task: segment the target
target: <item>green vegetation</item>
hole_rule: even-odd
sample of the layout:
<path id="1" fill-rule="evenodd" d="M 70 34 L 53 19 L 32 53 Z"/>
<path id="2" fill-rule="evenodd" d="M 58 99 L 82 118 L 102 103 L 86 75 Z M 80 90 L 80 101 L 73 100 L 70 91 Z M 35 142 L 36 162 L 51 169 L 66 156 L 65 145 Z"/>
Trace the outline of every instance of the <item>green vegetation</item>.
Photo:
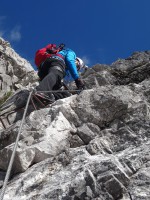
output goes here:
<path id="1" fill-rule="evenodd" d="M 6 93 L 5 94 L 0 100 L 0 108 L 1 106 L 13 93 L 14 92 L 10 91 Z"/>

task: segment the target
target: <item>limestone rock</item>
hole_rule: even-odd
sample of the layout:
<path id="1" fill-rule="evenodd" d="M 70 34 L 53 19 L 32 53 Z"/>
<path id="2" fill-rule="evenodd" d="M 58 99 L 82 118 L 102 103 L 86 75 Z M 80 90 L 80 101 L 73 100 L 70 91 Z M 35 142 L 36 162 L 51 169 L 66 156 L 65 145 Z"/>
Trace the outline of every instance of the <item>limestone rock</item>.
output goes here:
<path id="1" fill-rule="evenodd" d="M 150 80 L 149 68 L 150 52 L 136 52 L 128 58 L 116 61 L 110 66 L 98 64 L 86 70 L 82 75 L 84 80 L 87 84 L 87 90 L 82 91 L 79 95 L 74 95 L 57 101 L 45 108 L 37 110 L 30 110 L 25 120 L 21 134 L 9 182 L 6 189 L 4 200 L 15 200 L 19 199 L 24 200 L 47 200 L 76 200 L 80 199 L 91 200 L 115 200 L 119 199 L 123 200 L 138 199 L 148 200 L 150 197 L 150 158 L 149 154 L 150 142 L 150 92 L 149 88 Z M 0 130 L 0 187 L 2 186 L 8 163 L 20 125 L 20 116 L 5 130 Z M 17 103 L 17 98 L 15 95 L 3 105 L 1 112 L 5 113 L 16 104 L 21 104 L 21 99 Z M 0 61 L 4 67 L 6 73 L 6 66 L 4 61 Z M 21 65 L 22 61 L 19 60 L 15 62 Z M 1 52 L 5 45 L 0 45 Z M 22 87 L 28 83 L 24 81 Z M 6 48 L 10 48 L 5 44 Z M 17 111 L 17 115 L 21 114 Z M 11 75 L 11 68 L 9 72 Z"/>
<path id="2" fill-rule="evenodd" d="M 0 36 L 0 87 L 3 93 L 4 94 L 10 91 L 13 91 L 20 88 L 21 88 L 21 86 L 21 85 L 26 86 L 36 81 L 37 79 L 37 75 L 30 63 L 26 60 L 18 55 L 11 47 L 9 43 L 2 38 Z M 20 86 L 19 88 L 18 87 L 18 83 Z M 1 99 L 3 96 L 4 95 L 1 95 Z"/>

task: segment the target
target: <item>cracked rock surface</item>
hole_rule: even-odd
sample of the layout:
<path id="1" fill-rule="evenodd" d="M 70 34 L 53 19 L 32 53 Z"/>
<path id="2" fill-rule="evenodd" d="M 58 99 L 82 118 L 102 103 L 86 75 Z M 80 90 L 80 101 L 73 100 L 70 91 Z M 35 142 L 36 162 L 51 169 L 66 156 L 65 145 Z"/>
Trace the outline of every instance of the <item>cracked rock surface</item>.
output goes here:
<path id="1" fill-rule="evenodd" d="M 0 91 L 1 89 L 0 95 L 0 99 L 8 92 L 12 91 L 16 91 L 17 89 L 21 89 L 28 86 L 30 82 L 30 84 L 34 82 L 37 78 L 37 76 L 33 68 L 29 62 L 25 59 L 23 58 L 17 53 L 11 47 L 10 43 L 6 41 L 2 38 L 0 36 Z"/>
<path id="2" fill-rule="evenodd" d="M 4 200 L 87 200 L 128 200 L 132 199 L 141 200 L 150 200 L 150 155 L 149 151 L 150 147 L 150 92 L 149 88 L 150 80 L 149 64 L 150 56 L 150 52 L 136 52 L 127 59 L 114 62 L 111 66 L 98 64 L 89 69 L 81 75 L 87 84 L 88 89 L 83 91 L 78 95 L 74 95 L 57 101 L 45 108 L 38 110 L 32 110 L 25 119 L 14 162 L 12 169 L 11 176 L 5 192 Z M 17 118 L 14 123 L 6 129 L 1 129 L 0 134 L 0 187 L 2 186 L 8 164 L 21 121 Z M 3 111 L 6 112 L 7 105 Z"/>

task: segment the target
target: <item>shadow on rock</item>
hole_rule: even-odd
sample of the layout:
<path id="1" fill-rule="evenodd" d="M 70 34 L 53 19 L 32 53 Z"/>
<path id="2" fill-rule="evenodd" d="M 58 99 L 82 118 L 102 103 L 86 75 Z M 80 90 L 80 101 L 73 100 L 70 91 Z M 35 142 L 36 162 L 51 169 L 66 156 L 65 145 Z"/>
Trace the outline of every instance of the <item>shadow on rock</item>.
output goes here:
<path id="1" fill-rule="evenodd" d="M 25 89 L 26 90 L 22 90 L 16 93 L 5 102 L 0 108 L 0 116 L 3 120 L 3 124 L 4 122 L 7 127 L 7 123 L 10 124 L 11 124 L 21 119 L 23 115 L 25 106 L 26 106 L 27 101 L 29 94 L 29 90 Z M 32 105 L 31 107 L 31 103 L 30 103 L 27 114 L 30 114 L 34 109 Z"/>

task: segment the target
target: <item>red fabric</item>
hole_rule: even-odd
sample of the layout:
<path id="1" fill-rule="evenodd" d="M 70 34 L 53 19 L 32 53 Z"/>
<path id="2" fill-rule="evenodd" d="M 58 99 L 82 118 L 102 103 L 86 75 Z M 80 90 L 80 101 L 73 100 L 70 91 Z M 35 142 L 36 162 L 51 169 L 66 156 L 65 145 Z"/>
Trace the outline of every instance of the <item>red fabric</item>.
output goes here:
<path id="1" fill-rule="evenodd" d="M 46 53 L 46 48 L 41 48 L 43 49 L 38 50 L 35 55 L 35 63 L 38 68 L 42 62 L 47 58 L 50 56 L 50 55 Z"/>
<path id="2" fill-rule="evenodd" d="M 52 50 L 54 52 L 52 53 L 56 53 L 60 50 L 56 48 L 58 47 L 54 44 L 48 44 L 45 48 L 48 50 Z"/>
<path id="3" fill-rule="evenodd" d="M 43 62 L 48 58 L 52 56 L 58 56 L 63 59 L 63 56 L 58 53 L 59 51 L 59 50 L 55 44 L 48 44 L 46 47 L 38 50 L 35 55 L 35 63 L 37 67 L 40 67 L 41 63 Z M 52 53 L 47 53 L 47 49 L 48 50 L 52 51 Z"/>

